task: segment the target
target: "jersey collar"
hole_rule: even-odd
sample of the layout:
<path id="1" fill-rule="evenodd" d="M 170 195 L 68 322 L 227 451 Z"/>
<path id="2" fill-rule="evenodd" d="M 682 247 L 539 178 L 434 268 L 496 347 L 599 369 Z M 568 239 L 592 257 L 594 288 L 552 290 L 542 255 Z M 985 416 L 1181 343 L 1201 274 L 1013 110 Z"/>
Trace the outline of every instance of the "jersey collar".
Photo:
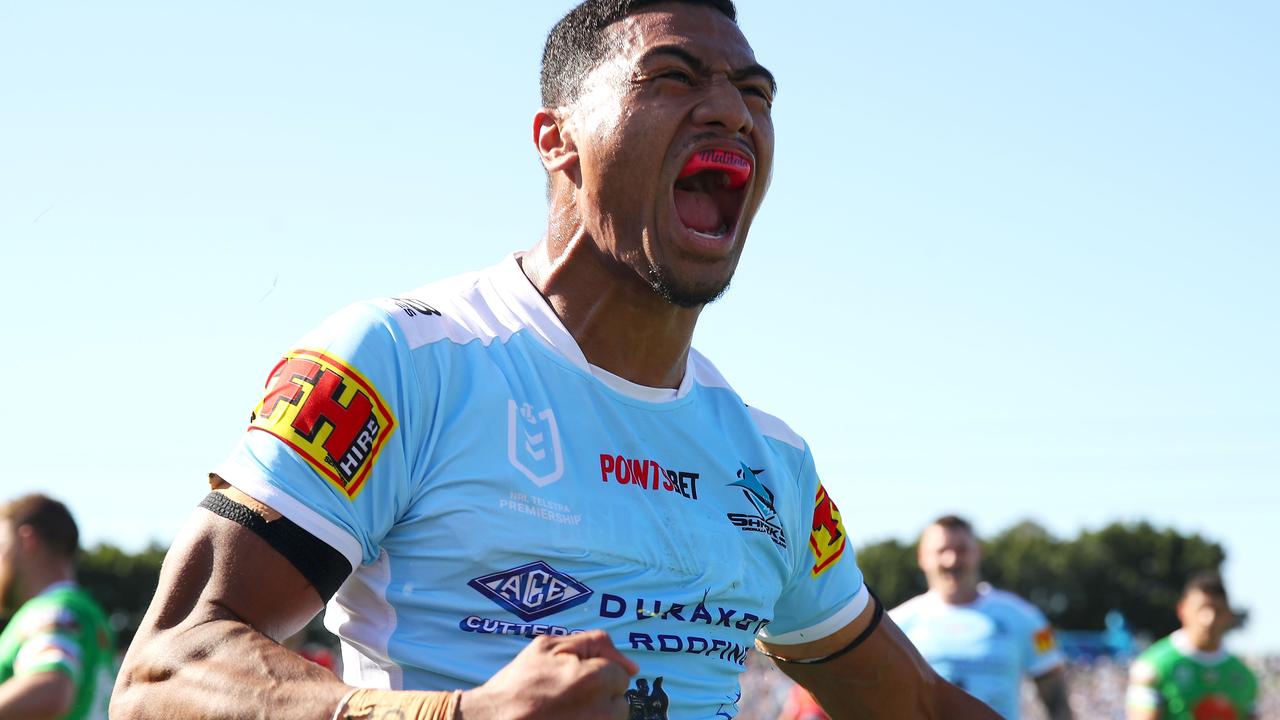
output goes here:
<path id="1" fill-rule="evenodd" d="M 562 323 L 549 304 L 524 273 L 518 261 L 525 253 L 513 253 L 493 269 L 493 287 L 513 314 L 546 345 L 601 384 L 622 395 L 646 402 L 659 402 L 676 400 L 687 395 L 693 384 L 692 351 L 680 386 L 673 394 L 670 389 L 641 386 L 617 377 L 591 365 L 575 340 Z M 603 379 L 601 373 L 605 373 L 608 377 Z"/>

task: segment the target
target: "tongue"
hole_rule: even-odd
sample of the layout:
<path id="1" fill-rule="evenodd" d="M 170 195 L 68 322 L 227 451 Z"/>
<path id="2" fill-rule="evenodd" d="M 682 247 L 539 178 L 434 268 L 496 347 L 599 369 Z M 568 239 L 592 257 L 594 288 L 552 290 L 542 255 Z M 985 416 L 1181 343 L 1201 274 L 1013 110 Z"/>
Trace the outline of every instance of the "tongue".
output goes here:
<path id="1" fill-rule="evenodd" d="M 696 231 L 706 234 L 716 233 L 724 225 L 719 208 L 709 193 L 677 189 L 673 190 L 677 212 L 682 222 L 688 227 Z"/>

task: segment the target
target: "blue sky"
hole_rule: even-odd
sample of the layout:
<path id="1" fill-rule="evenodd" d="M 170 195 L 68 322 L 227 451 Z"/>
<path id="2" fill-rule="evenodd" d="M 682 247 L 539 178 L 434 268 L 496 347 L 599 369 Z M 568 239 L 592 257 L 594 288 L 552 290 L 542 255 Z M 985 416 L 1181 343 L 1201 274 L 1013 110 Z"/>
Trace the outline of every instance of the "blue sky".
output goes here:
<path id="1" fill-rule="evenodd" d="M 779 138 L 774 183 L 729 296 L 705 312 L 696 341 L 751 402 L 783 417 L 807 437 L 852 533 L 865 540 L 912 537 L 933 514 L 959 510 L 989 533 L 1030 517 L 1065 535 L 1118 520 L 1146 519 L 1224 542 L 1235 600 L 1254 612 L 1236 647 L 1280 651 L 1280 595 L 1269 524 L 1280 510 L 1280 305 L 1275 278 L 1280 262 L 1280 56 L 1274 48 L 1280 9 L 1266 2 L 890 3 L 740 1 L 741 25 L 782 88 L 774 112 Z M 40 488 L 69 499 L 89 539 L 138 547 L 152 538 L 167 542 L 203 494 L 203 475 L 234 443 L 273 360 L 301 333 L 341 305 L 490 264 L 541 236 L 544 213 L 542 175 L 530 141 L 541 40 L 566 2 L 435 8 L 422 3 L 95 3 L 49 0 L 39 3 L 0 2 L 0 240 L 8 409 L 0 415 L 5 495 Z"/>

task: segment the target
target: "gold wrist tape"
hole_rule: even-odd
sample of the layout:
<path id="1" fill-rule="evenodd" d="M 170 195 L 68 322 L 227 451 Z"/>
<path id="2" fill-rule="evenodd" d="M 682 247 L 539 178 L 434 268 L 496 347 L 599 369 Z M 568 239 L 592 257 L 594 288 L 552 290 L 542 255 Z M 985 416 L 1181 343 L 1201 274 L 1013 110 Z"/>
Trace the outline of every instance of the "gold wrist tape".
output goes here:
<path id="1" fill-rule="evenodd" d="M 339 707 L 335 717 L 339 720 L 381 720 L 386 717 L 407 720 L 458 720 L 461 691 L 438 692 L 418 691 L 395 691 L 368 689 L 359 689 L 350 694 Z"/>

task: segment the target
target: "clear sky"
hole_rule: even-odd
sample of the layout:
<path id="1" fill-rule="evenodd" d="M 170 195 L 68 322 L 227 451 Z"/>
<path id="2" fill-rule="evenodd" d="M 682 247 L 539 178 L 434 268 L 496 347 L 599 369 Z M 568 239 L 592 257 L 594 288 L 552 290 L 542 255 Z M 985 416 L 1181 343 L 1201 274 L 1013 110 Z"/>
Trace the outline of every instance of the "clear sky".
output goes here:
<path id="1" fill-rule="evenodd" d="M 912 537 L 931 515 L 959 510 L 989 534 L 1029 517 L 1065 536 L 1117 520 L 1146 519 L 1223 542 L 1236 601 L 1254 611 L 1235 647 L 1280 651 L 1280 584 L 1271 525 L 1280 514 L 1280 96 L 1280 4 L 1258 1 L 884 3 L 739 1 L 742 28 L 781 85 L 774 116 L 779 138 L 774 183 L 729 296 L 705 312 L 695 340 L 752 403 L 781 416 L 808 439 L 851 532 L 863 540 Z M 89 542 L 167 542 L 204 493 L 204 475 L 237 439 L 273 360 L 302 332 L 342 305 L 488 265 L 539 239 L 544 219 L 543 177 L 530 142 L 541 41 L 569 3 L 247 2 L 0 0 L 0 249 L 6 409 L 0 414 L 1 494 L 40 488 L 69 500 Z"/>

